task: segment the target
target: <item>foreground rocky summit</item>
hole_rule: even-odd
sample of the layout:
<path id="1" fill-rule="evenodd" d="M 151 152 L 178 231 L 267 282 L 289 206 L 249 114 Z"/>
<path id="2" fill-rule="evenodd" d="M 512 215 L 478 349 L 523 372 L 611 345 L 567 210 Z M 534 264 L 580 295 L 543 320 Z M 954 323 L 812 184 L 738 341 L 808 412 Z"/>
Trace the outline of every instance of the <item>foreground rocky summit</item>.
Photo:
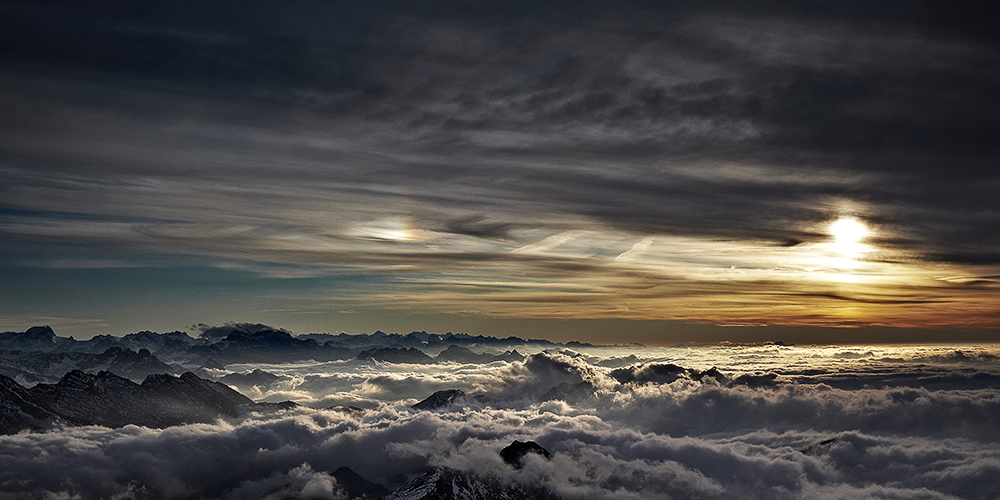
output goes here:
<path id="1" fill-rule="evenodd" d="M 222 416 L 236 416 L 244 409 L 255 405 L 253 401 L 223 384 L 202 379 L 189 372 L 177 377 L 167 374 L 150 375 L 140 384 L 106 371 L 90 374 L 74 369 L 55 384 L 39 384 L 27 390 L 8 377 L 0 375 L 0 433 L 9 434 L 25 430 L 41 430 L 56 422 L 78 425 L 100 425 L 110 427 L 119 427 L 131 424 L 159 428 L 188 423 L 209 423 Z"/>
<path id="2" fill-rule="evenodd" d="M 427 471 L 386 496 L 383 500 L 556 500 L 560 498 L 542 487 L 525 485 L 517 482 L 507 482 L 495 477 L 484 477 L 444 467 L 436 467 Z"/>
<path id="3" fill-rule="evenodd" d="M 549 451 L 535 442 L 531 441 L 523 442 L 515 439 L 512 443 L 500 451 L 500 455 L 506 464 L 513 466 L 516 470 L 523 468 L 525 459 L 528 455 L 533 454 L 540 456 L 546 459 L 551 459 L 551 455 Z"/>

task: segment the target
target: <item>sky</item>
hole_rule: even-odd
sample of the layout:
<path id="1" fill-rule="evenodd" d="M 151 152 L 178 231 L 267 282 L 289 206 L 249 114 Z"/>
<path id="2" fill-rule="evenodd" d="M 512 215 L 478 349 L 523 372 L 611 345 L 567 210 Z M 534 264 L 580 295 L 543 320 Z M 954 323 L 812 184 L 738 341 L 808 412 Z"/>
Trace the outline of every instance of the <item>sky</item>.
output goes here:
<path id="1" fill-rule="evenodd" d="M 448 331 L 611 343 L 791 339 L 797 342 L 1000 341 L 1000 99 L 1000 47 L 989 17 L 961 3 L 814 1 L 728 2 L 472 2 L 180 1 L 0 2 L 0 332 L 48 323 L 61 335 L 183 330 L 194 323 L 261 322 L 303 332 Z"/>

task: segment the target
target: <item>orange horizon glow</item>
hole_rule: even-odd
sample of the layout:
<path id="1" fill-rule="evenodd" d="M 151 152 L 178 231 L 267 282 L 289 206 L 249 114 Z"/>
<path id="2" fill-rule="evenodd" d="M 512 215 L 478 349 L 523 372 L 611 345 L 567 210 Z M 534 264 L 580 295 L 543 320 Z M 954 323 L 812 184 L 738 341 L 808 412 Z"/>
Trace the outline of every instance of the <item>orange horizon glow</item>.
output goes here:
<path id="1" fill-rule="evenodd" d="M 789 247 L 760 242 L 737 242 L 662 235 L 637 237 L 611 230 L 575 230 L 549 235 L 508 250 L 506 256 L 436 275 L 431 265 L 422 266 L 432 273 L 400 278 L 400 286 L 392 291 L 360 297 L 357 302 L 390 309 L 419 310 L 502 318 L 613 318 L 723 324 L 757 324 L 853 328 L 861 326 L 991 328 L 999 324 L 992 288 L 967 284 L 980 270 L 922 260 L 892 249 L 875 247 L 867 242 L 873 230 L 855 218 L 839 218 L 827 225 L 828 238 Z M 458 243 L 453 236 L 429 235 L 437 249 Z M 577 267 L 580 272 L 566 272 L 558 269 Z"/>

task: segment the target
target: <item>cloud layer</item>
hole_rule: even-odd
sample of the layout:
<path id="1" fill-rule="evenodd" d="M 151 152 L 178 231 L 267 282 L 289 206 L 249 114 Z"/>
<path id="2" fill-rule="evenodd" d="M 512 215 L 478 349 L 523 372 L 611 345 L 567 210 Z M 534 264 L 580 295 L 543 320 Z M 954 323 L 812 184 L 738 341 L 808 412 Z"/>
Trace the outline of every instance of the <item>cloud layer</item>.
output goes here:
<path id="1" fill-rule="evenodd" d="M 142 493 L 159 498 L 243 498 L 279 494 L 304 498 L 335 498 L 342 493 L 330 473 L 345 465 L 369 479 L 395 488 L 433 464 L 543 486 L 565 498 L 813 498 L 986 499 L 995 496 L 994 476 L 1000 471 L 1000 454 L 996 450 L 1000 394 L 994 384 L 977 385 L 975 380 L 999 376 L 994 351 L 980 351 L 948 356 L 948 350 L 855 352 L 799 348 L 770 353 L 761 348 L 675 350 L 667 360 L 662 350 L 639 351 L 648 363 L 680 362 L 683 355 L 693 367 L 724 358 L 745 369 L 721 368 L 733 379 L 773 372 L 770 385 L 721 384 L 714 378 L 617 383 L 608 370 L 562 354 L 536 354 L 522 362 L 432 369 L 425 365 L 360 364 L 352 368 L 367 375 L 341 375 L 328 364 L 323 382 L 307 378 L 291 385 L 311 407 L 259 412 L 240 419 L 162 429 L 81 427 L 1 437 L 0 499 L 49 493 L 88 498 Z M 551 462 L 531 455 L 519 471 L 504 464 L 498 451 L 515 439 L 536 441 L 552 453 Z M 434 411 L 418 411 L 409 406 L 439 387 L 462 387 L 470 396 L 462 403 Z M 537 397 L 555 384 L 589 382 L 597 389 L 591 398 L 541 401 Z M 365 401 L 366 409 L 324 408 L 323 393 L 340 392 Z M 855 389 L 833 387 L 823 381 L 849 377 L 852 363 L 865 363 L 871 376 L 854 373 L 866 387 Z M 886 382 L 918 373 L 938 376 L 938 386 L 904 388 Z M 316 370 L 318 366 L 287 366 L 290 371 Z"/>

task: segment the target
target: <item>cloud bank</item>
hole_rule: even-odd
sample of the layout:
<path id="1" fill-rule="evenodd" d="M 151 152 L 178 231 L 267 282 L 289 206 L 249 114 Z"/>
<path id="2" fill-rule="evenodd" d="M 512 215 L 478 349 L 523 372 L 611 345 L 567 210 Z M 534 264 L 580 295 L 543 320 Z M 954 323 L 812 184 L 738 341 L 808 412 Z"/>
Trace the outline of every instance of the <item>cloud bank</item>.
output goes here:
<path id="1" fill-rule="evenodd" d="M 305 406 L 205 424 L 177 426 L 166 429 L 81 427 L 0 437 L 2 499 L 43 493 L 90 498 L 145 494 L 159 498 L 245 498 L 279 494 L 304 498 L 336 498 L 343 493 L 330 473 L 345 465 L 369 479 L 394 488 L 432 466 L 444 466 L 510 481 L 541 485 L 564 498 L 811 498 L 986 499 L 995 496 L 994 478 L 1000 470 L 1000 454 L 996 450 L 1000 420 L 1000 393 L 994 384 L 976 385 L 974 380 L 998 375 L 995 353 L 980 351 L 978 355 L 940 356 L 941 350 L 919 353 L 884 348 L 866 358 L 892 353 L 900 357 L 867 362 L 882 367 L 863 388 L 838 388 L 823 382 L 841 376 L 859 358 L 847 359 L 845 350 L 789 349 L 776 356 L 755 348 L 729 348 L 725 353 L 687 350 L 688 361 L 703 364 L 717 355 L 745 368 L 743 372 L 722 367 L 732 380 L 771 373 L 770 384 L 721 383 L 710 376 L 697 382 L 685 373 L 671 382 L 652 380 L 617 383 L 606 369 L 563 354 L 534 354 L 523 362 L 436 369 L 423 365 L 358 365 L 367 374 L 347 385 L 303 379 L 293 388 L 303 394 L 315 391 Z M 552 453 L 551 461 L 528 455 L 521 470 L 505 465 L 498 452 L 514 439 L 536 441 Z M 462 402 L 430 412 L 409 407 L 440 386 L 463 387 L 469 396 Z M 538 396 L 556 384 L 590 382 L 595 389 L 589 398 L 540 401 Z M 895 386 L 885 381 L 917 372 L 952 376 L 932 388 Z M 366 409 L 323 406 L 322 393 L 350 393 L 369 402 Z M 639 351 L 650 360 L 662 357 L 663 351 Z M 290 371 L 315 370 L 317 366 L 288 367 Z"/>

